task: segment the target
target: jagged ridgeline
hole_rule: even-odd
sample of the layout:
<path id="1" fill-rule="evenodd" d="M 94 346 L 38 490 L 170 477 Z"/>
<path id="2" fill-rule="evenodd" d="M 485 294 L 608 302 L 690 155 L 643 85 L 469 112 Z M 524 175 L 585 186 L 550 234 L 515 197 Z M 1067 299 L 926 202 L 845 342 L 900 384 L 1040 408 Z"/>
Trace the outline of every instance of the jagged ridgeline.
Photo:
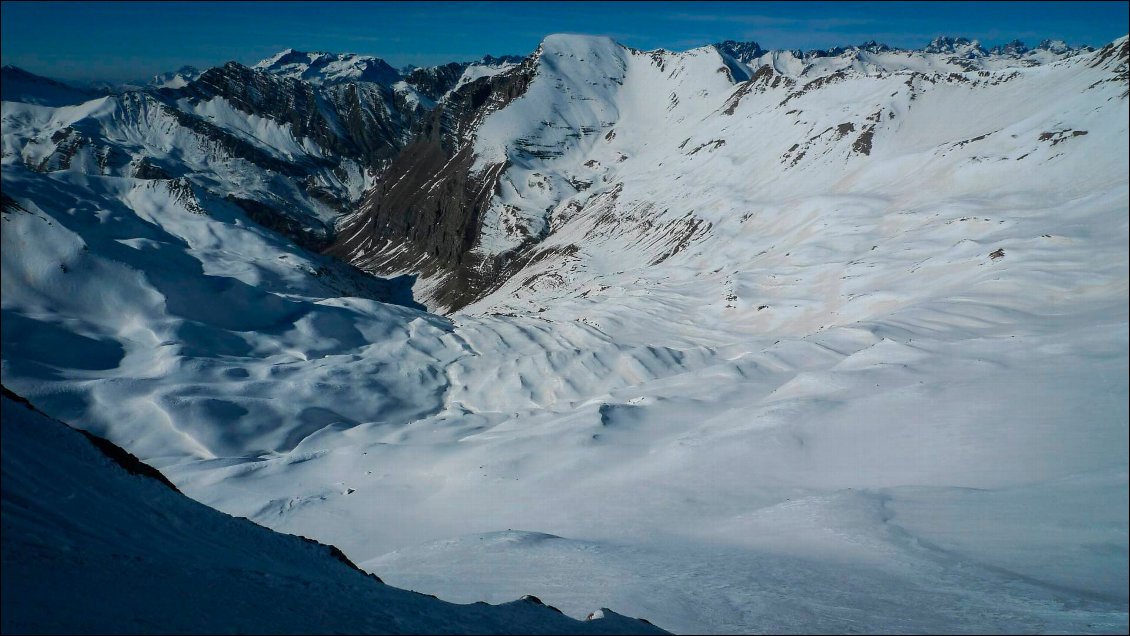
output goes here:
<path id="1" fill-rule="evenodd" d="M 1003 83 L 1022 88 L 1043 75 L 1028 70 L 1084 57 L 1092 51 L 1047 40 L 1031 50 L 1018 41 L 988 50 L 965 38 L 938 38 L 921 50 L 897 50 L 875 42 L 818 51 L 767 51 L 755 43 L 726 42 L 681 53 L 633 50 L 602 37 L 551 36 L 525 61 L 493 75 L 462 83 L 440 100 L 347 220 L 330 252 L 374 273 L 419 272 L 426 281 L 417 288 L 430 307 L 453 311 L 481 299 L 525 270 L 522 280 L 540 277 L 531 267 L 545 260 L 559 266 L 577 252 L 574 243 L 546 238 L 568 236 L 560 229 L 583 218 L 614 232 L 644 231 L 643 225 L 623 222 L 646 208 L 664 205 L 648 192 L 625 200 L 625 184 L 670 183 L 707 169 L 713 158 L 741 162 L 752 155 L 772 157 L 771 165 L 733 173 L 734 180 L 769 179 L 775 172 L 819 170 L 835 156 L 831 173 L 838 178 L 864 169 L 867 161 L 882 161 L 898 130 L 928 124 L 911 111 L 931 112 L 935 104 L 961 94 L 992 94 Z M 710 221 L 688 208 L 675 213 L 662 209 L 644 213 L 641 224 L 666 228 L 647 257 L 649 262 L 660 262 L 710 232 Z M 1105 64 L 1117 75 L 1125 43 L 1105 47 L 1115 58 Z M 781 131 L 793 131 L 784 143 L 766 143 Z"/>
<path id="2" fill-rule="evenodd" d="M 726 42 L 681 53 L 634 50 L 604 38 L 552 35 L 531 55 L 399 70 L 374 57 L 286 50 L 249 68 L 233 62 L 203 71 L 187 67 L 155 77 L 147 86 L 103 87 L 104 97 L 5 67 L 4 84 L 11 101 L 73 107 L 57 113 L 20 152 L 23 163 L 37 172 L 76 169 L 107 175 L 182 180 L 181 192 L 205 213 L 214 206 L 234 206 L 250 220 L 376 274 L 413 273 L 423 277 L 416 287 L 423 302 L 448 312 L 479 300 L 525 269 L 576 252 L 572 244 L 545 240 L 572 218 L 625 219 L 644 201 L 622 199 L 625 179 L 642 168 L 663 173 L 659 149 L 704 160 L 718 153 L 773 153 L 785 169 L 801 170 L 829 152 L 841 153 L 847 164 L 836 169 L 850 173 L 905 122 L 897 119 L 930 95 L 1027 80 L 1026 70 L 1085 56 L 1092 51 L 1048 40 L 1031 49 L 1018 41 L 988 50 L 965 38 L 938 38 L 922 50 L 897 50 L 875 42 L 818 51 L 767 51 L 754 42 Z M 672 218 L 648 218 L 669 230 L 649 259 L 666 258 L 708 230 L 709 222 L 686 209 Z M 804 119 L 828 106 L 820 100 L 844 91 L 846 85 L 863 91 L 841 119 L 818 130 Z M 765 148 L 758 129 L 780 123 L 798 132 L 783 148 Z M 682 176 L 673 173 L 657 177 L 666 183 Z M 770 108 L 780 121 L 765 119 Z"/>
<path id="3" fill-rule="evenodd" d="M 158 180 L 183 178 L 205 212 L 214 200 L 234 204 L 253 221 L 291 237 L 308 248 L 321 250 L 332 243 L 336 219 L 352 210 L 400 151 L 421 133 L 437 102 L 467 74 L 488 73 L 514 64 L 514 58 L 486 58 L 477 63 L 454 63 L 439 67 L 397 70 L 375 57 L 285 51 L 250 68 L 234 62 L 202 71 L 188 67 L 156 76 L 148 85 L 102 86 L 80 90 L 12 67 L 3 67 L 4 101 L 64 108 L 47 121 L 29 145 L 19 149 L 22 162 L 34 171 L 81 170 L 97 174 Z"/>

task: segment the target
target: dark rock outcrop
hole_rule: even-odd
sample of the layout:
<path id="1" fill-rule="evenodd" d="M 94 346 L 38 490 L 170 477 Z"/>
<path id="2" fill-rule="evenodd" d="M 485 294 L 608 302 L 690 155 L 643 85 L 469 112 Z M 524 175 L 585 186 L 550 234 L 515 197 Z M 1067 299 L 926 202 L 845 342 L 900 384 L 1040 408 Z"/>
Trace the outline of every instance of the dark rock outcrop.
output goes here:
<path id="1" fill-rule="evenodd" d="M 405 76 L 405 81 L 423 95 L 432 100 L 437 101 L 457 84 L 468 65 L 466 63 L 453 63 L 432 67 L 414 69 Z"/>
<path id="2" fill-rule="evenodd" d="M 222 66 L 205 71 L 198 79 L 179 89 L 163 89 L 160 93 L 174 99 L 186 98 L 206 101 L 218 96 L 230 102 L 234 108 L 291 126 L 296 138 L 307 137 L 335 155 L 359 160 L 370 166 L 392 157 L 402 146 L 411 125 L 410 114 L 401 113 L 393 90 L 380 84 L 357 82 L 320 87 L 310 83 L 274 75 L 268 72 L 230 62 Z"/>
<path id="3" fill-rule="evenodd" d="M 370 192 L 358 211 L 344 224 L 329 252 L 373 273 L 386 273 L 411 267 L 427 276 L 447 272 L 436 299 L 451 309 L 465 305 L 491 289 L 507 259 L 503 256 L 484 263 L 470 252 L 478 239 L 480 220 L 495 192 L 505 164 L 497 164 L 473 173 L 472 130 L 481 119 L 524 94 L 535 74 L 536 54 L 517 67 L 461 86 L 430 114 L 416 138 L 394 158 L 381 178 L 381 185 Z"/>

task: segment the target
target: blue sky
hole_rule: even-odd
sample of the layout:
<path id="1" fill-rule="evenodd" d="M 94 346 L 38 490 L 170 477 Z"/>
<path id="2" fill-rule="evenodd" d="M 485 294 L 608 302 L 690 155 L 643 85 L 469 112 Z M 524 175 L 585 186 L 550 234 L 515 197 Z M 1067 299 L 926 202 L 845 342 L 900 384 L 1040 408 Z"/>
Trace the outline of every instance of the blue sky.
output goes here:
<path id="1" fill-rule="evenodd" d="M 937 35 L 964 35 L 992 46 L 1018 37 L 1032 45 L 1044 38 L 1062 39 L 1074 44 L 1101 45 L 1127 33 L 1128 2 L 1069 2 L 985 3 L 947 2 L 893 3 L 841 2 L 540 2 L 525 3 L 459 2 L 302 3 L 278 1 L 266 3 L 155 2 L 151 3 L 79 2 L 5 2 L 0 5 L 0 51 L 3 61 L 46 76 L 75 81 L 140 79 L 187 64 L 205 68 L 231 60 L 251 64 L 284 48 L 362 53 L 382 57 L 395 66 L 422 65 L 479 58 L 484 54 L 526 54 L 547 34 L 561 32 L 606 35 L 632 47 L 681 50 L 725 39 L 754 40 L 767 48 L 823 48 L 874 39 L 895 46 L 920 47 Z"/>

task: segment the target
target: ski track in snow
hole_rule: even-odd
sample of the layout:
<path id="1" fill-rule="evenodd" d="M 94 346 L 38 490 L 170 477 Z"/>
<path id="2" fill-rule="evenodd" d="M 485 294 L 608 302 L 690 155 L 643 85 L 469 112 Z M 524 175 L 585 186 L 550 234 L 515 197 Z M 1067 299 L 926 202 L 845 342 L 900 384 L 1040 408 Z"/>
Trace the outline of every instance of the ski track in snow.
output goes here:
<path id="1" fill-rule="evenodd" d="M 1027 68 L 928 76 L 859 67 L 855 75 L 791 96 L 832 67 L 802 72 L 783 57 L 766 57 L 793 83 L 732 85 L 714 49 L 657 54 L 633 52 L 603 38 L 553 36 L 542 43 L 540 72 L 525 95 L 485 119 L 474 140 L 482 165 L 510 161 L 476 250 L 496 254 L 542 232 L 557 255 L 533 262 L 485 298 L 446 317 L 381 302 L 377 283 L 349 272 L 319 273 L 324 261 L 249 221 L 237 207 L 194 190 L 195 202 L 165 181 L 106 174 L 80 149 L 66 169 L 30 170 L 56 154 L 47 139 L 62 126 L 95 126 L 130 148 L 159 149 L 250 192 L 291 188 L 275 177 L 207 153 L 155 111 L 134 120 L 111 97 L 56 109 L 4 101 L 3 160 L 3 232 L 3 381 L 49 413 L 105 436 L 161 469 L 187 494 L 224 512 L 333 544 L 387 581 L 457 602 L 506 601 L 530 593 L 576 617 L 604 605 L 678 632 L 1121 632 L 1127 630 L 1128 145 L 1125 58 L 1090 67 L 1101 52 Z M 238 107 L 215 100 L 206 111 L 278 154 L 321 152 L 271 120 L 235 121 Z M 866 156 L 855 146 L 873 123 Z M 425 300 L 434 280 L 415 287 Z"/>

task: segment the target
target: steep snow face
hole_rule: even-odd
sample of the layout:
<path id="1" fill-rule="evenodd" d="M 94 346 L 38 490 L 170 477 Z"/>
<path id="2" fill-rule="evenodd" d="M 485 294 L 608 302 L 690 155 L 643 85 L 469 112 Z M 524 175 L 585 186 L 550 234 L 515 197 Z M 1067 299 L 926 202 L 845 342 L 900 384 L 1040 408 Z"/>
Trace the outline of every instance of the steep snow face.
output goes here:
<path id="1" fill-rule="evenodd" d="M 577 617 L 604 602 L 678 631 L 1053 631 L 1126 632 L 1127 620 L 1128 223 L 1127 40 L 1044 64 L 963 70 L 947 53 L 910 55 L 869 45 L 822 57 L 763 52 L 750 63 L 712 47 L 680 53 L 633 51 L 601 38 L 549 37 L 529 64 L 469 83 L 441 101 L 432 138 L 399 157 L 382 188 L 410 181 L 423 194 L 464 189 L 471 169 L 484 173 L 481 208 L 447 210 L 475 220 L 468 253 L 494 265 L 476 299 L 445 318 L 346 296 L 363 292 L 324 285 L 316 259 L 197 194 L 204 216 L 133 178 L 96 173 L 97 157 L 75 154 L 74 168 L 33 173 L 20 153 L 52 154 L 46 141 L 8 133 L 73 111 L 26 106 L 6 125 L 4 183 L 4 383 L 157 462 L 189 494 L 230 513 L 331 542 L 390 581 L 469 601 L 534 593 Z M 440 204 L 409 219 L 405 238 L 388 248 L 423 260 L 408 236 L 445 221 Z M 413 270 L 417 297 L 445 309 L 440 270 Z M 91 102 L 71 114 L 100 117 L 109 102 Z"/>
<path id="2" fill-rule="evenodd" d="M 666 634 L 648 623 L 602 610 L 589 621 L 575 621 L 529 597 L 499 606 L 450 604 L 429 596 L 390 587 L 361 572 L 333 548 L 299 537 L 279 534 L 242 519 L 229 517 L 191 500 L 153 478 L 135 473 L 148 469 L 116 448 L 101 451 L 77 432 L 39 412 L 6 390 L 2 399 L 3 431 L 3 629 L 5 633 L 53 632 L 82 633 L 186 632 L 191 633 L 423 633 Z"/>
<path id="3" fill-rule="evenodd" d="M 488 116 L 475 132 L 476 169 L 482 170 L 491 165 L 506 164 L 495 198 L 483 217 L 477 250 L 490 257 L 516 248 L 531 237 L 544 238 L 549 232 L 550 216 L 558 206 L 592 186 L 592 163 L 607 155 L 599 146 L 617 134 L 636 143 L 624 150 L 635 154 L 657 127 L 697 120 L 710 111 L 709 95 L 725 94 L 732 85 L 717 51 L 708 47 L 679 54 L 663 52 L 634 52 L 607 38 L 567 35 L 548 36 L 541 46 L 535 78 L 524 95 L 503 109 Z"/>
<path id="4" fill-rule="evenodd" d="M 481 171 L 492 165 L 510 164 L 499 185 L 501 189 L 482 222 L 478 248 L 490 255 L 513 249 L 529 236 L 544 236 L 548 230 L 548 213 L 562 197 L 562 189 L 571 194 L 576 191 L 563 174 L 553 180 L 540 171 L 546 161 L 552 161 L 572 150 L 583 157 L 613 122 L 620 118 L 615 97 L 626 75 L 628 51 L 608 38 L 572 36 L 550 36 L 541 45 L 537 73 L 525 94 L 507 107 L 487 117 L 476 130 L 474 151 L 477 158 L 473 171 Z"/>
<path id="5" fill-rule="evenodd" d="M 258 62 L 253 68 L 288 78 L 302 80 L 315 85 L 334 84 L 352 82 L 370 82 L 388 86 L 400 79 L 399 73 L 384 61 L 375 57 L 351 54 L 340 54 L 320 52 L 303 52 L 292 49 L 287 49 L 271 57 Z"/>
<path id="6" fill-rule="evenodd" d="M 1119 126 L 1117 116 L 1097 114 L 1090 105 L 1119 109 L 1125 80 L 1120 59 L 1099 60 L 1099 53 L 1073 57 L 1051 66 L 957 73 L 948 63 L 921 53 L 855 51 L 804 62 L 788 53 L 765 53 L 750 70 L 751 79 L 734 87 L 726 60 L 713 47 L 680 54 L 634 53 L 603 40 L 569 36 L 545 41 L 534 80 L 525 96 L 486 118 L 474 134 L 479 167 L 506 163 L 494 200 L 483 215 L 478 250 L 486 254 L 506 253 L 533 237 L 546 238 L 537 251 L 580 249 L 583 255 L 593 243 L 609 240 L 608 231 L 654 238 L 640 245 L 625 235 L 614 252 L 644 268 L 685 249 L 692 242 L 714 245 L 709 227 L 757 215 L 755 200 L 794 198 L 788 193 L 845 193 L 935 192 L 938 183 L 981 193 L 994 175 L 1011 173 L 1013 164 L 1059 160 L 1067 139 L 1112 159 L 1125 145 L 1120 128 L 1088 138 L 1090 127 Z M 1121 162 L 1111 159 L 1086 176 L 1050 169 L 1054 182 L 1079 192 L 1078 178 L 1102 185 L 1118 179 Z M 495 298 L 505 299 L 533 274 L 558 268 L 561 262 L 552 259 L 544 268 L 514 275 Z M 972 107 L 981 115 L 974 120 L 954 115 Z M 703 270 L 731 266 L 720 259 Z M 665 227 L 665 236 L 648 231 L 654 226 Z M 586 260 L 573 253 L 569 267 Z"/>
<path id="7" fill-rule="evenodd" d="M 418 111 L 416 110 L 430 111 L 435 108 L 436 103 L 415 87 L 405 81 L 398 81 L 392 85 L 393 90 L 403 99 L 410 111 Z"/>

